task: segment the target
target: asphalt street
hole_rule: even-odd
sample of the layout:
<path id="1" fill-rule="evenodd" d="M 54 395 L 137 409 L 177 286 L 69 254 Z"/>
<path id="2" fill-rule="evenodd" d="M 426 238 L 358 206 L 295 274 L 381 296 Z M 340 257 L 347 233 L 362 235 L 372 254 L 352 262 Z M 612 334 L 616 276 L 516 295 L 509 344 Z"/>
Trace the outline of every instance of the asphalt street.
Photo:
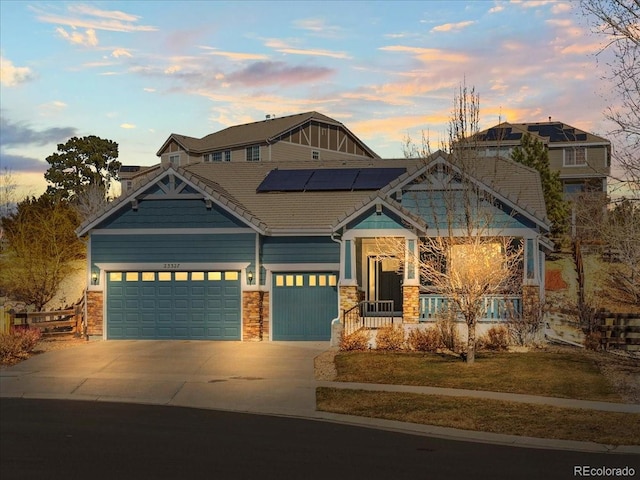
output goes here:
<path id="1" fill-rule="evenodd" d="M 314 420 L 165 406 L 81 401 L 2 398 L 0 402 L 0 476 L 3 480 L 18 479 L 192 479 L 204 478 L 227 479 L 458 479 L 576 479 L 575 466 L 635 468 L 635 478 L 640 478 L 640 456 L 631 454 L 607 454 L 525 448 L 447 440 Z"/>

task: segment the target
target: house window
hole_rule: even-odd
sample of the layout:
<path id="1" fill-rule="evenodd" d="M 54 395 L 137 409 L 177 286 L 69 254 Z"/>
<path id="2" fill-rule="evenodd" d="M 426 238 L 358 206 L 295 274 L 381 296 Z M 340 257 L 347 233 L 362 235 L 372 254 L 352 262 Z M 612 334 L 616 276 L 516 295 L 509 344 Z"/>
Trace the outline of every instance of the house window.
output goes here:
<path id="1" fill-rule="evenodd" d="M 132 190 L 132 181 L 130 180 L 126 180 L 125 183 L 125 190 L 128 191 Z"/>
<path id="2" fill-rule="evenodd" d="M 260 159 L 260 148 L 257 144 L 256 146 L 251 146 L 246 148 L 246 161 L 259 161 Z"/>
<path id="3" fill-rule="evenodd" d="M 320 158 L 320 152 L 316 150 L 313 150 L 312 153 L 312 159 L 315 160 L 319 160 Z"/>
<path id="4" fill-rule="evenodd" d="M 564 166 L 577 166 L 586 165 L 586 148 L 582 147 L 577 148 L 564 148 Z"/>
<path id="5" fill-rule="evenodd" d="M 176 167 L 180 166 L 180 155 L 170 155 L 169 158 L 169 162 L 171 166 L 175 166 Z"/>
<path id="6" fill-rule="evenodd" d="M 224 161 L 227 162 L 231 161 L 231 153 L 230 149 L 225 151 L 221 151 L 203 155 L 205 162 L 220 162 Z"/>

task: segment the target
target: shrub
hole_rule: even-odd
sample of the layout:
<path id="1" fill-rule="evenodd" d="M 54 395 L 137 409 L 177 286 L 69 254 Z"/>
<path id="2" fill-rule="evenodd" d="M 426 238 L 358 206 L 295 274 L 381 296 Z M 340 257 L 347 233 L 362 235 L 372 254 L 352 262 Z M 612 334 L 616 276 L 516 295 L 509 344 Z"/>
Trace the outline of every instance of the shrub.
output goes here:
<path id="1" fill-rule="evenodd" d="M 454 352 L 457 352 L 461 350 L 461 341 L 456 318 L 455 312 L 450 310 L 445 310 L 437 314 L 436 319 L 436 327 L 439 332 L 442 343 L 446 348 Z"/>
<path id="2" fill-rule="evenodd" d="M 15 331 L 8 333 L 0 333 L 0 363 L 5 364 L 11 364 L 23 359 L 27 358 L 37 344 L 41 337 L 40 331 L 37 329 L 31 330 Z"/>
<path id="3" fill-rule="evenodd" d="M 344 331 L 341 336 L 339 345 L 339 349 L 343 351 L 363 351 L 369 349 L 369 335 L 366 331 L 362 330 L 358 330 L 345 336 Z"/>
<path id="4" fill-rule="evenodd" d="M 424 329 L 412 329 L 409 333 L 407 339 L 407 344 L 411 350 L 423 352 L 434 352 L 444 346 L 439 330 L 434 327 L 429 327 Z"/>
<path id="5" fill-rule="evenodd" d="M 405 349 L 405 336 L 403 326 L 396 327 L 392 326 L 386 326 L 378 330 L 376 341 L 376 349 L 386 351 L 399 351 Z"/>
<path id="6" fill-rule="evenodd" d="M 589 350 L 598 351 L 601 346 L 601 337 L 602 339 L 601 333 L 596 331 L 596 332 L 589 333 L 585 335 L 584 344 L 585 348 Z"/>
<path id="7" fill-rule="evenodd" d="M 481 341 L 484 348 L 491 350 L 506 350 L 509 345 L 509 332 L 506 326 L 492 326 L 483 337 Z"/>

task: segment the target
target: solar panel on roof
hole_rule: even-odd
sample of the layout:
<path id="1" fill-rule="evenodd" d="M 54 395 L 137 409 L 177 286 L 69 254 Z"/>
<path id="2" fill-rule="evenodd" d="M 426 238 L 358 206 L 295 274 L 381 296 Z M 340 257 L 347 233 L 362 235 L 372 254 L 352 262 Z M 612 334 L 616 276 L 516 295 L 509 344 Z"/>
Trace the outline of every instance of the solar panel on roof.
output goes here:
<path id="1" fill-rule="evenodd" d="M 406 172 L 406 168 L 370 168 L 368 169 L 361 169 L 352 187 L 353 190 L 374 190 L 382 188 L 395 179 Z"/>
<path id="2" fill-rule="evenodd" d="M 280 191 L 303 191 L 307 182 L 313 173 L 313 170 L 280 170 L 276 169 L 269 172 L 269 173 L 257 188 L 257 192 Z"/>
<path id="3" fill-rule="evenodd" d="M 329 191 L 372 190 L 380 189 L 407 171 L 405 168 L 334 168 L 327 169 L 272 170 L 265 178 L 257 188 L 257 192 Z"/>
<path id="4" fill-rule="evenodd" d="M 307 191 L 350 190 L 358 174 L 359 169 L 316 169 L 304 188 Z"/>

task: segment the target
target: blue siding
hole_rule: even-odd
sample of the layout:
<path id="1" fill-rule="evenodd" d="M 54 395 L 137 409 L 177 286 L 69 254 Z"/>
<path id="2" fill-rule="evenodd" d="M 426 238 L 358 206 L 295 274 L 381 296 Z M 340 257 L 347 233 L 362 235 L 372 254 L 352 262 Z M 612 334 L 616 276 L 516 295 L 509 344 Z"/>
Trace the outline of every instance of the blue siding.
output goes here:
<path id="1" fill-rule="evenodd" d="M 166 200 L 143 200 L 139 202 L 137 211 L 133 210 L 130 203 L 101 223 L 97 228 L 230 228 L 247 227 L 247 225 L 214 205 L 209 211 L 203 200 L 193 199 L 168 199 Z"/>
<path id="2" fill-rule="evenodd" d="M 340 260 L 340 246 L 337 242 L 332 241 L 330 237 L 265 237 L 262 244 L 262 248 L 261 257 L 262 263 L 338 263 Z"/>
<path id="3" fill-rule="evenodd" d="M 471 214 L 476 217 L 480 211 L 480 218 L 491 219 L 493 228 L 536 228 L 532 221 L 519 214 L 511 215 L 509 208 L 501 203 L 492 204 L 479 198 L 473 194 L 466 199 L 462 191 L 409 191 L 403 193 L 401 205 L 421 217 L 432 228 L 446 229 L 451 221 L 453 228 L 461 228 L 465 226 L 465 204 L 469 207 Z M 454 212 L 448 212 L 452 205 Z M 449 218 L 448 213 L 452 213 Z"/>
<path id="4" fill-rule="evenodd" d="M 392 229 L 405 228 L 401 219 L 384 207 L 383 212 L 379 215 L 372 209 L 348 224 L 348 229 Z"/>
<path id="5" fill-rule="evenodd" d="M 351 263 L 352 263 L 351 254 L 351 240 L 345 240 L 345 250 L 344 275 L 344 279 L 351 279 L 351 272 L 352 268 Z"/>
<path id="6" fill-rule="evenodd" d="M 254 263 L 255 255 L 255 234 L 236 234 L 220 235 L 210 234 L 172 235 L 168 234 L 152 235 L 139 235 L 93 235 L 91 239 L 91 256 L 93 263 L 109 262 L 113 263 L 168 262 L 249 262 Z"/>

